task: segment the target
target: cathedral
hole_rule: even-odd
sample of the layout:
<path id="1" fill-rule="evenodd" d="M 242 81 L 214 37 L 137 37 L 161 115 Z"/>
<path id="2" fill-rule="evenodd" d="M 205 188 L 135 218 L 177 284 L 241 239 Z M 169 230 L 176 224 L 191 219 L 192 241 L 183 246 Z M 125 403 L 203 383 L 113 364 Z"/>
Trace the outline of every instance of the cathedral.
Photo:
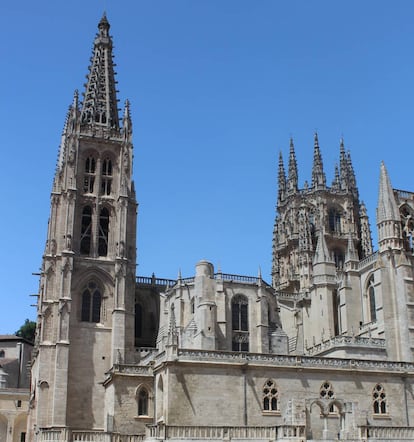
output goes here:
<path id="1" fill-rule="evenodd" d="M 104 14 L 99 23 L 83 97 L 75 93 L 65 121 L 52 188 L 50 214 L 38 293 L 36 338 L 32 358 L 27 439 L 31 442 L 50 442 L 229 441 L 400 441 L 414 440 L 414 261 L 412 237 L 414 226 L 414 193 L 393 188 L 384 163 L 379 165 L 380 173 L 376 224 L 378 231 L 378 251 L 374 251 L 366 208 L 361 202 L 350 154 L 341 140 L 338 147 L 338 162 L 331 185 L 327 183 L 317 133 L 314 137 L 312 179 L 300 188 L 294 143 L 291 139 L 287 162 L 279 156 L 277 207 L 273 233 L 272 276 L 270 284 L 260 275 L 227 274 L 207 261 L 196 262 L 194 275 L 179 275 L 176 280 L 136 275 L 137 204 L 132 173 L 133 149 L 130 104 L 126 100 L 122 116 L 118 115 L 117 96 L 109 21 Z"/>

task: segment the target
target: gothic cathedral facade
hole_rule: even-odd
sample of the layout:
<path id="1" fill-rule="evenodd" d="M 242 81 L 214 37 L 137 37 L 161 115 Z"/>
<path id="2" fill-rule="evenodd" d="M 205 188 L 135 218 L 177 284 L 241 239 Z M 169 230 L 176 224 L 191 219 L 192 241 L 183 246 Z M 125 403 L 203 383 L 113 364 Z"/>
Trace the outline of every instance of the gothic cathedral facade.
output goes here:
<path id="1" fill-rule="evenodd" d="M 137 204 L 132 176 L 132 125 L 128 100 L 119 118 L 110 26 L 104 14 L 99 23 L 82 103 L 76 91 L 66 118 L 51 195 L 51 207 L 38 296 L 36 343 L 33 354 L 28 427 L 28 440 L 39 442 L 179 441 L 232 440 L 242 441 L 369 440 L 414 440 L 414 260 L 412 238 L 414 223 L 414 193 L 393 189 L 385 165 L 381 164 L 377 213 L 378 251 L 374 251 L 366 208 L 360 200 L 351 158 L 342 140 L 339 147 L 339 163 L 331 186 L 327 185 L 318 139 L 315 133 L 312 181 L 299 188 L 294 144 L 291 140 L 286 174 L 282 155 L 279 161 L 277 209 L 273 235 L 272 283 L 266 283 L 261 276 L 243 276 L 224 273 L 205 260 L 196 264 L 194 276 L 173 280 L 135 276 Z"/>

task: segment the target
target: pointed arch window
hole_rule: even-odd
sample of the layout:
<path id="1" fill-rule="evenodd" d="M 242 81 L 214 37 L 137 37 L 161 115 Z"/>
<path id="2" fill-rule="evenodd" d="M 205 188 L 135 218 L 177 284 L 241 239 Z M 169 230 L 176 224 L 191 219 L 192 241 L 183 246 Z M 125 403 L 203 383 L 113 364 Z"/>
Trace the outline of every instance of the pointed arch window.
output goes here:
<path id="1" fill-rule="evenodd" d="M 337 209 L 333 208 L 331 209 L 330 209 L 328 214 L 329 230 L 334 233 L 341 233 L 341 215 L 340 213 Z"/>
<path id="2" fill-rule="evenodd" d="M 149 402 L 149 395 L 147 389 L 142 387 L 139 391 L 137 396 L 138 406 L 138 416 L 148 416 Z"/>
<path id="3" fill-rule="evenodd" d="M 101 184 L 101 194 L 104 195 L 110 195 L 111 193 L 112 179 L 112 162 L 109 158 L 105 158 L 102 163 Z"/>
<path id="4" fill-rule="evenodd" d="M 381 384 L 378 384 L 374 387 L 373 392 L 373 410 L 374 414 L 387 414 L 387 407 L 386 396 L 384 388 Z"/>
<path id="5" fill-rule="evenodd" d="M 367 288 L 367 293 L 368 303 L 369 313 L 370 317 L 369 318 L 370 322 L 375 322 L 377 319 L 376 299 L 375 292 L 374 279 L 374 275 L 371 275 L 371 276 L 368 281 Z"/>
<path id="6" fill-rule="evenodd" d="M 84 193 L 93 193 L 94 189 L 95 178 L 96 168 L 96 160 L 94 156 L 90 155 L 90 156 L 86 158 L 85 163 L 84 184 Z"/>
<path id="7" fill-rule="evenodd" d="M 81 320 L 80 321 L 97 323 L 100 322 L 102 298 L 100 291 L 95 282 L 89 282 L 87 286 L 84 290 L 82 294 Z"/>
<path id="8" fill-rule="evenodd" d="M 91 244 L 92 222 L 92 210 L 90 206 L 85 206 L 82 213 L 81 226 L 80 253 L 84 255 L 89 255 L 91 251 Z"/>
<path id="9" fill-rule="evenodd" d="M 232 316 L 232 351 L 249 351 L 249 342 L 248 319 L 248 299 L 243 295 L 236 295 L 232 300 L 231 306 Z"/>
<path id="10" fill-rule="evenodd" d="M 99 223 L 99 227 L 98 250 L 98 256 L 107 256 L 108 250 L 109 225 L 109 210 L 106 208 L 102 208 L 100 212 Z"/>
<path id="11" fill-rule="evenodd" d="M 269 378 L 264 385 L 262 394 L 263 400 L 262 405 L 263 403 L 263 411 L 279 411 L 279 396 L 278 389 L 275 382 Z"/>

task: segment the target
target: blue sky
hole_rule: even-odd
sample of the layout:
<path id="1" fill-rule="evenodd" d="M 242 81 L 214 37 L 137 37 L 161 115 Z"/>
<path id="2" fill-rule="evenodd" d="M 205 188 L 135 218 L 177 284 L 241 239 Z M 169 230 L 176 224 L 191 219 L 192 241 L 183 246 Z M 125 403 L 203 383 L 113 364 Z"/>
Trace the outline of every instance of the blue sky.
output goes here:
<path id="1" fill-rule="evenodd" d="M 414 33 L 413 29 L 414 1 L 358 1 L 196 0 L 36 1 L 1 2 L 0 52 L 2 56 L 0 120 L 3 167 L 0 176 L 4 215 L 0 218 L 1 274 L 0 333 L 14 333 L 27 318 L 35 319 L 34 299 L 28 296 L 37 292 L 39 279 L 31 274 L 39 271 L 45 241 L 51 186 L 64 119 L 75 89 L 82 91 L 97 24 L 105 8 L 114 40 L 120 103 L 131 100 L 134 129 L 134 175 L 139 204 L 138 227 L 138 274 L 175 278 L 180 268 L 184 277 L 192 275 L 196 261 L 206 258 L 227 273 L 256 275 L 260 265 L 264 279 L 270 281 L 271 245 L 275 209 L 278 153 L 287 159 L 290 135 L 294 138 L 299 168 L 300 185 L 310 179 L 314 133 L 317 129 L 328 183 L 332 182 L 334 167 L 339 155 L 339 137 L 344 136 L 346 149 L 350 149 L 361 197 L 368 207 L 372 231 L 376 235 L 375 216 L 380 161 L 385 160 L 394 188 L 413 190 L 412 129 L 414 116 Z"/>

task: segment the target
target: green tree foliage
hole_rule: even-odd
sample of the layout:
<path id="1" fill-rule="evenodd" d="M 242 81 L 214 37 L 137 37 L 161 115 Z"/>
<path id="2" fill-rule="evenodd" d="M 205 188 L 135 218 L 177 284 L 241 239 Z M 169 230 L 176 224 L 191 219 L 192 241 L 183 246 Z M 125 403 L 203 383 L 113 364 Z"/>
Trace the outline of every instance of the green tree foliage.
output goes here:
<path id="1" fill-rule="evenodd" d="M 15 335 L 23 338 L 33 343 L 34 341 L 35 335 L 36 323 L 33 321 L 28 320 L 30 319 L 26 319 L 24 323 L 15 334 Z"/>

